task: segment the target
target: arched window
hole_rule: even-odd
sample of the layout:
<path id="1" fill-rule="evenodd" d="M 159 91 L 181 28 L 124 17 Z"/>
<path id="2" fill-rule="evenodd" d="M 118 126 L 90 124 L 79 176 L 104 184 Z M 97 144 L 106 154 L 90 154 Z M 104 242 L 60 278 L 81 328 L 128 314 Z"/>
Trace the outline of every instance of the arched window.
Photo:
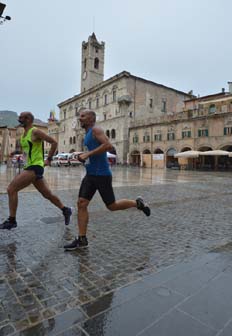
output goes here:
<path id="1" fill-rule="evenodd" d="M 94 60 L 94 67 L 95 69 L 99 69 L 99 59 L 96 57 Z"/>
<path id="2" fill-rule="evenodd" d="M 150 142 L 150 134 L 146 131 L 143 136 L 143 142 Z"/>
<path id="3" fill-rule="evenodd" d="M 138 143 L 139 141 L 139 137 L 137 133 L 134 133 L 133 140 L 132 138 L 133 143 Z"/>
<path id="4" fill-rule="evenodd" d="M 116 133 L 115 129 L 112 129 L 111 132 L 111 138 L 114 139 L 116 138 Z"/>
<path id="5" fill-rule="evenodd" d="M 74 135 L 73 140 L 73 144 L 77 143 L 76 142 L 76 137 Z"/>
<path id="6" fill-rule="evenodd" d="M 70 137 L 70 144 L 72 144 L 72 137 Z"/>
<path id="7" fill-rule="evenodd" d="M 110 137 L 110 131 L 108 129 L 106 132 L 106 136 L 109 137 Z"/>
<path id="8" fill-rule="evenodd" d="M 75 105 L 75 116 L 76 116 L 80 115 L 78 113 L 79 105 L 77 102 Z"/>
<path id="9" fill-rule="evenodd" d="M 212 103 L 209 107 L 209 113 L 215 113 L 216 111 L 216 106 L 213 104 Z"/>
<path id="10" fill-rule="evenodd" d="M 99 94 L 97 94 L 95 100 L 96 98 L 96 108 L 99 108 Z"/>
<path id="11" fill-rule="evenodd" d="M 116 102 L 117 96 L 117 87 L 115 84 L 112 89 L 112 94 L 113 102 Z"/>

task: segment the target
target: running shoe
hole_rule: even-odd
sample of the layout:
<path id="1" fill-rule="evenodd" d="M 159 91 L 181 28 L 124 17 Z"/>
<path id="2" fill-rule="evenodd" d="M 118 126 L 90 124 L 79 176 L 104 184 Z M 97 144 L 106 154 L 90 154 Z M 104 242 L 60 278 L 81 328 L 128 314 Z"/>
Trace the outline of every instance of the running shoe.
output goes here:
<path id="1" fill-rule="evenodd" d="M 8 219 L 6 220 L 1 224 L 0 225 L 0 229 L 5 229 L 10 230 L 17 227 L 17 223 L 16 221 L 12 222 Z"/>
<path id="2" fill-rule="evenodd" d="M 64 248 L 65 250 L 70 251 L 78 249 L 83 249 L 88 247 L 88 241 L 86 237 L 82 237 L 81 239 L 80 236 L 77 240 L 77 238 L 69 244 L 65 245 Z"/>
<path id="3" fill-rule="evenodd" d="M 143 211 L 146 216 L 150 216 L 151 212 L 150 207 L 149 208 L 148 204 L 146 204 L 141 196 L 137 197 L 136 201 L 137 205 L 137 209 L 141 210 L 142 211 Z"/>

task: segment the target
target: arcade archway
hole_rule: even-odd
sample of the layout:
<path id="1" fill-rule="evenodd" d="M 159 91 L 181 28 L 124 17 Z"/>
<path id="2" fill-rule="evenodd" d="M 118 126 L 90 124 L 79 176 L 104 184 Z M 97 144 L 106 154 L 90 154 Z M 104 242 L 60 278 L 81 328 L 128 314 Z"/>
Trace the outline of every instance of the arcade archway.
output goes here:
<path id="1" fill-rule="evenodd" d="M 151 152 L 149 149 L 144 149 L 142 154 L 143 158 L 142 161 L 143 159 L 142 166 L 145 167 L 151 167 L 152 163 L 151 162 L 152 157 Z"/>
<path id="2" fill-rule="evenodd" d="M 166 167 L 169 168 L 179 168 L 178 159 L 173 156 L 177 153 L 177 152 L 175 148 L 170 148 L 166 153 Z"/>
<path id="3" fill-rule="evenodd" d="M 214 170 L 215 168 L 215 157 L 213 156 L 201 155 L 203 156 L 199 156 L 199 157 L 196 161 L 196 169 L 205 170 Z M 203 147 L 199 147 L 198 150 L 199 151 L 203 152 L 212 150 L 213 149 L 209 146 L 201 146 Z"/>
<path id="4" fill-rule="evenodd" d="M 134 166 L 140 166 L 141 164 L 141 159 L 140 152 L 136 150 L 135 150 L 131 152 L 130 157 L 130 164 Z"/>

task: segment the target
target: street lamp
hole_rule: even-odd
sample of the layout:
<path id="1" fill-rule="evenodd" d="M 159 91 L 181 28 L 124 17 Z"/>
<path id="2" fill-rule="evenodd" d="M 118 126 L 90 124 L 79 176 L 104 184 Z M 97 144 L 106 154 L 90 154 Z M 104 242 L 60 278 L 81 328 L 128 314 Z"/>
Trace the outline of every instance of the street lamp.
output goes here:
<path id="1" fill-rule="evenodd" d="M 12 19 L 11 18 L 10 16 L 5 16 L 5 17 L 2 15 L 6 6 L 6 5 L 0 2 L 0 24 L 3 24 L 7 19 L 8 21 Z"/>

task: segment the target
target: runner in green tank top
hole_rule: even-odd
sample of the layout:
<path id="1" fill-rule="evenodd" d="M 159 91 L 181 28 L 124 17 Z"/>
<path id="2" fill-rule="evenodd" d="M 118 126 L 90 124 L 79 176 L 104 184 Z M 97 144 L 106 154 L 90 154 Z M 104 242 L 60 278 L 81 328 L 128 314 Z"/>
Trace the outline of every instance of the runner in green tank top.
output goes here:
<path id="1" fill-rule="evenodd" d="M 34 132 L 33 136 L 37 131 L 36 127 L 33 127 L 29 129 L 27 133 L 22 135 L 20 139 L 20 143 L 24 156 L 25 162 L 26 160 L 25 168 L 35 165 L 42 167 L 44 167 L 44 158 L 43 143 L 41 140 L 35 141 L 32 140 L 32 133 Z"/>
<path id="2" fill-rule="evenodd" d="M 33 184 L 37 190 L 41 193 L 43 197 L 47 199 L 60 209 L 62 210 L 65 220 L 65 225 L 69 225 L 72 212 L 71 208 L 65 206 L 58 197 L 51 192 L 43 176 L 44 170 L 44 166 L 50 166 L 52 158 L 57 148 L 57 142 L 45 133 L 33 126 L 34 117 L 31 112 L 22 112 L 19 117 L 18 121 L 24 127 L 24 133 L 21 137 L 20 142 L 21 147 L 26 163 L 23 171 L 14 178 L 7 189 L 9 201 L 9 218 L 0 225 L 0 229 L 6 229 L 10 230 L 13 228 L 17 227 L 16 215 L 18 203 L 18 192 L 31 184 Z M 50 143 L 51 147 L 45 162 L 44 163 L 43 141 Z"/>

